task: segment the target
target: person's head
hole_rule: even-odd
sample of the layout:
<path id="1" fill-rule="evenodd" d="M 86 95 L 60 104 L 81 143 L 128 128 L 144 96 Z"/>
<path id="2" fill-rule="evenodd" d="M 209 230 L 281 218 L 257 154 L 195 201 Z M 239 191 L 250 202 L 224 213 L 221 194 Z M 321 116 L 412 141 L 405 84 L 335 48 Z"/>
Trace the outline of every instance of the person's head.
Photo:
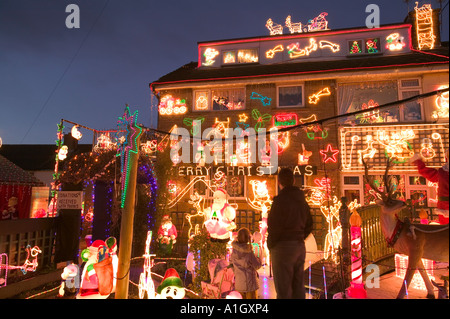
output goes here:
<path id="1" fill-rule="evenodd" d="M 243 244 L 250 243 L 251 241 L 251 234 L 248 228 L 243 227 L 241 228 L 240 228 L 237 234 L 237 242 Z"/>
<path id="2" fill-rule="evenodd" d="M 293 172 L 291 169 L 287 168 L 282 168 L 279 173 L 278 176 L 278 181 L 279 185 L 283 188 L 291 186 L 293 186 L 294 182 L 294 177 Z"/>

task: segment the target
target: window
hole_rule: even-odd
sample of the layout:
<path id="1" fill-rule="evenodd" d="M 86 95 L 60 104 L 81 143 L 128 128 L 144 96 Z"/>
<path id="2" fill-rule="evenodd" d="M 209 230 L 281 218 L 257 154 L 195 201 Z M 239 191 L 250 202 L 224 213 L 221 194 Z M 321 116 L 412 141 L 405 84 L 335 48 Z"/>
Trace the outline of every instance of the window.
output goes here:
<path id="1" fill-rule="evenodd" d="M 339 114 L 344 114 L 362 110 L 367 110 L 367 112 L 357 114 L 357 115 L 340 119 L 347 124 L 367 124 L 423 121 L 423 113 L 421 101 L 418 100 L 378 110 L 370 110 L 373 108 L 421 94 L 420 79 L 402 79 L 402 80 L 356 83 L 348 83 L 340 84 L 338 88 L 338 92 Z"/>
<path id="2" fill-rule="evenodd" d="M 297 85 L 295 86 L 282 86 L 278 87 L 278 95 L 277 93 L 278 101 L 278 107 L 304 107 L 304 101 L 303 103 L 304 98 L 303 91 L 303 85 Z"/>
<path id="3" fill-rule="evenodd" d="M 258 50 L 256 49 L 242 49 L 240 50 L 235 50 L 223 51 L 222 53 L 223 65 L 227 65 L 239 63 L 240 64 L 252 63 L 256 63 L 259 61 Z"/>
<path id="4" fill-rule="evenodd" d="M 421 121 L 423 118 L 422 106 L 419 99 L 415 101 L 409 102 L 401 105 L 400 110 L 401 120 L 410 122 L 413 121 Z M 399 99 L 404 99 L 412 97 L 421 94 L 420 82 L 419 79 L 401 79 L 399 85 Z"/>
<path id="5" fill-rule="evenodd" d="M 207 111 L 214 110 L 218 111 L 227 110 L 240 110 L 245 109 L 245 88 L 232 88 L 228 89 L 222 89 L 200 90 L 194 91 L 194 104 L 193 111 Z"/>

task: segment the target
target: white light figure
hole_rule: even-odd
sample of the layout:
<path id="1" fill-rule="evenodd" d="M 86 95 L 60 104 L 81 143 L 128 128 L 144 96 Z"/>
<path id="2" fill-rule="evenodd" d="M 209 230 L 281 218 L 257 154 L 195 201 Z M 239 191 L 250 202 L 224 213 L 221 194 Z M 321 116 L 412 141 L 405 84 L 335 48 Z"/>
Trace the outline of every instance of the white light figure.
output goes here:
<path id="1" fill-rule="evenodd" d="M 274 21 L 270 18 L 269 18 L 266 23 L 266 27 L 269 29 L 270 33 L 270 35 L 279 35 L 283 34 L 283 26 L 279 24 L 272 22 Z"/>
<path id="2" fill-rule="evenodd" d="M 78 130 L 78 126 L 76 125 L 74 125 L 71 130 L 71 133 L 72 137 L 78 140 L 80 140 L 82 136 L 82 133 Z"/>
<path id="3" fill-rule="evenodd" d="M 144 298 L 146 293 L 148 299 L 155 299 L 156 297 L 155 286 L 151 274 L 151 269 L 153 266 L 153 262 L 152 258 L 156 256 L 155 254 L 150 254 L 150 245 L 152 237 L 152 231 L 148 231 L 147 236 L 145 250 L 145 254 L 143 255 L 144 259 L 144 269 L 143 273 L 141 273 L 139 281 L 139 298 L 142 299 Z"/>
<path id="4" fill-rule="evenodd" d="M 328 223 L 328 232 L 325 237 L 324 252 L 324 259 L 331 258 L 333 262 L 337 262 L 337 250 L 342 238 L 342 226 L 334 226 L 334 219 L 339 220 L 339 211 L 342 204 L 335 195 L 333 198 L 333 206 L 329 206 L 324 205 L 320 206 L 320 210 L 325 217 Z"/>

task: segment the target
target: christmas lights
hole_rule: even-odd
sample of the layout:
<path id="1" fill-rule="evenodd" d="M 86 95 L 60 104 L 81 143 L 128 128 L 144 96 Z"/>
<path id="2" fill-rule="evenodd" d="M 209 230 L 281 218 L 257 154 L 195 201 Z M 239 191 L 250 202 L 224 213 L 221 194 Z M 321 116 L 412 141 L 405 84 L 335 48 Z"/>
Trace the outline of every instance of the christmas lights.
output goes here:
<path id="1" fill-rule="evenodd" d="M 207 48 L 203 54 L 205 58 L 205 62 L 201 65 L 206 66 L 210 66 L 214 64 L 215 62 L 215 60 L 214 60 L 217 55 L 219 55 L 219 51 L 218 51 L 215 49 L 211 48 Z"/>
<path id="2" fill-rule="evenodd" d="M 449 91 L 445 92 L 437 95 L 436 99 L 435 100 L 435 105 L 437 109 L 436 111 L 433 111 L 432 116 L 434 119 L 445 118 L 449 118 Z M 438 90 L 448 88 L 448 85 L 443 85 L 438 88 Z"/>
<path id="3" fill-rule="evenodd" d="M 272 117 L 273 123 L 272 121 L 273 126 L 278 128 L 278 129 L 297 125 L 298 123 L 298 117 L 296 113 L 284 113 L 280 114 L 276 114 Z"/>
<path id="4" fill-rule="evenodd" d="M 122 145 L 121 150 L 121 167 L 122 177 L 121 188 L 122 192 L 121 197 L 121 207 L 123 208 L 125 204 L 127 190 L 128 186 L 129 176 L 129 171 L 131 167 L 130 155 L 138 155 L 138 140 L 142 132 L 142 128 L 137 125 L 137 119 L 138 113 L 137 109 L 132 115 L 129 108 L 127 105 L 123 116 L 118 118 L 118 125 L 119 129 L 126 129 L 127 133 L 126 135 L 126 139 Z"/>
<path id="5" fill-rule="evenodd" d="M 58 159 L 61 161 L 65 160 L 67 157 L 68 151 L 68 147 L 65 145 L 63 145 L 59 150 L 58 155 Z"/>
<path id="6" fill-rule="evenodd" d="M 337 149 L 333 149 L 331 145 L 332 144 L 328 144 L 326 150 L 320 150 L 320 153 L 323 157 L 323 162 L 326 163 L 331 161 L 331 162 L 335 163 L 337 162 L 337 158 L 336 157 L 339 152 L 339 150 Z"/>
<path id="7" fill-rule="evenodd" d="M 418 8 L 418 2 L 416 1 L 415 11 L 416 13 L 416 32 L 419 50 L 426 49 L 433 49 L 435 45 L 436 35 L 434 35 L 433 16 L 433 11 L 430 4 L 425 4 L 421 6 L 423 7 Z"/>
<path id="8" fill-rule="evenodd" d="M 184 99 L 176 99 L 171 96 L 171 95 L 167 95 L 162 98 L 158 107 L 159 109 L 159 114 L 162 115 L 173 115 L 171 114 L 178 115 L 183 114 L 187 112 L 187 108 L 186 103 Z"/>
<path id="9" fill-rule="evenodd" d="M 201 124 L 205 121 L 205 118 L 203 117 L 199 117 L 195 119 L 189 118 L 185 118 L 183 119 L 183 123 L 188 126 L 191 126 L 191 130 L 190 131 L 193 136 L 196 136 L 201 133 L 200 132 L 201 128 Z"/>
<path id="10" fill-rule="evenodd" d="M 297 58 L 303 56 L 309 56 L 311 52 L 316 51 L 318 47 L 317 43 L 316 43 L 315 39 L 312 38 L 308 41 L 310 42 L 309 46 L 307 46 L 302 49 L 300 49 L 300 45 L 298 42 L 294 43 L 291 44 L 287 46 L 289 57 L 292 59 Z"/>
<path id="11" fill-rule="evenodd" d="M 338 256 L 337 251 L 341 241 L 342 237 L 342 228 L 340 225 L 335 227 L 334 224 L 334 219 L 339 220 L 339 211 L 342 205 L 335 195 L 333 198 L 333 206 L 327 206 L 324 202 L 320 207 L 321 212 L 325 217 L 328 224 L 328 232 L 325 237 L 324 252 L 324 259 L 328 259 L 330 257 L 335 262 L 337 262 L 337 258 Z"/>
<path id="12" fill-rule="evenodd" d="M 254 92 L 251 93 L 250 99 L 260 100 L 262 102 L 263 106 L 270 106 L 272 99 L 268 97 L 264 96 L 261 95 L 261 94 Z"/>
<path id="13" fill-rule="evenodd" d="M 398 51 L 403 49 L 406 45 L 406 44 L 404 41 L 404 37 L 400 36 L 400 34 L 398 33 L 390 33 L 386 38 L 386 48 L 390 50 L 391 51 Z"/>
<path id="14" fill-rule="evenodd" d="M 250 180 L 250 184 L 252 188 L 253 199 L 246 198 L 247 202 L 250 206 L 256 210 L 261 211 L 268 211 L 272 203 L 267 186 L 266 181 Z"/>
<path id="15" fill-rule="evenodd" d="M 302 33 L 302 29 L 303 27 L 301 22 L 293 23 L 292 23 L 290 14 L 288 15 L 285 22 L 286 27 L 288 28 L 291 33 L 291 34 L 296 33 Z"/>
<path id="16" fill-rule="evenodd" d="M 273 22 L 273 21 L 270 17 L 266 22 L 266 28 L 269 29 L 270 33 L 270 35 L 279 35 L 283 34 L 283 26 L 279 24 Z"/>
<path id="17" fill-rule="evenodd" d="M 321 49 L 328 48 L 334 53 L 340 51 L 340 45 L 336 43 L 333 43 L 329 41 L 324 40 L 320 40 L 322 41 L 319 41 L 319 48 Z"/>
<path id="18" fill-rule="evenodd" d="M 306 150 L 304 144 L 302 144 L 303 153 L 298 153 L 298 165 L 307 165 L 311 156 L 312 156 L 312 152 Z"/>
<path id="19" fill-rule="evenodd" d="M 313 19 L 310 19 L 308 22 L 308 32 L 319 31 L 328 30 L 328 22 L 325 18 L 328 14 L 327 12 L 323 12 Z"/>
<path id="20" fill-rule="evenodd" d="M 361 48 L 362 46 L 362 41 L 356 40 L 354 41 L 350 41 L 349 44 L 349 54 L 357 54 L 362 52 Z"/>
<path id="21" fill-rule="evenodd" d="M 71 130 L 71 133 L 72 137 L 78 140 L 80 140 L 82 136 L 81 132 L 78 130 L 78 126 L 76 125 L 74 125 Z"/>
<path id="22" fill-rule="evenodd" d="M 380 52 L 378 47 L 379 39 L 377 38 L 373 38 L 375 39 L 370 39 L 366 40 L 365 44 L 365 48 L 366 52 L 367 53 L 371 54 Z"/>
<path id="23" fill-rule="evenodd" d="M 321 96 L 327 96 L 331 95 L 331 93 L 329 87 L 325 87 L 325 88 L 316 93 L 313 94 L 309 96 L 309 103 L 312 104 L 317 104 L 320 99 Z"/>
<path id="24" fill-rule="evenodd" d="M 274 57 L 277 52 L 283 52 L 284 50 L 284 49 L 283 45 L 278 45 L 274 47 L 274 48 L 267 51 L 266 52 L 265 54 L 266 58 L 270 59 L 274 58 Z"/>
<path id="25" fill-rule="evenodd" d="M 257 122 L 255 126 L 256 133 L 257 132 L 258 132 L 263 128 L 265 128 L 266 123 L 270 121 L 272 119 L 272 115 L 271 115 L 267 113 L 263 115 L 262 115 L 258 109 L 253 109 L 252 111 L 252 115 L 253 119 Z"/>
<path id="26" fill-rule="evenodd" d="M 405 278 L 404 277 L 408 268 L 408 256 L 400 254 L 395 254 L 395 266 L 396 276 L 401 278 Z M 418 270 L 416 270 L 410 283 L 413 288 L 421 290 L 427 290 L 426 286 L 421 275 Z M 426 259 L 422 259 L 422 263 L 428 276 L 430 280 L 435 280 L 434 273 L 434 261 Z"/>

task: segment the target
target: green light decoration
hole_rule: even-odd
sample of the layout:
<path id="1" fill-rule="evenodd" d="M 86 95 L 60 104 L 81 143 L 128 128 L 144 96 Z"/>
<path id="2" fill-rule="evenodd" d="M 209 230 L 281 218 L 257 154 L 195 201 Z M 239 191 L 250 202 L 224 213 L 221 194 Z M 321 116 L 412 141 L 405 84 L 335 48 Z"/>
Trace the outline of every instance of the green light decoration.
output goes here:
<path id="1" fill-rule="evenodd" d="M 127 105 L 123 116 L 119 117 L 118 124 L 119 129 L 126 130 L 126 138 L 121 148 L 121 166 L 122 180 L 121 187 L 122 191 L 121 202 L 121 208 L 123 208 L 125 204 L 126 196 L 129 180 L 129 174 L 131 166 L 132 161 L 130 157 L 131 153 L 137 155 L 139 151 L 138 146 L 138 140 L 142 133 L 142 128 L 136 124 L 138 115 L 137 109 L 131 116 L 131 113 L 128 105 Z"/>
<path id="2" fill-rule="evenodd" d="M 263 128 L 265 128 L 267 122 L 271 121 L 272 117 L 272 115 L 265 113 L 267 114 L 262 115 L 258 109 L 253 109 L 252 111 L 252 115 L 253 119 L 257 121 L 255 128 L 256 132 L 258 132 Z"/>
<path id="3" fill-rule="evenodd" d="M 185 118 L 184 117 L 183 122 L 186 126 L 190 126 L 192 127 L 190 131 L 193 136 L 199 135 L 201 128 L 198 124 L 202 124 L 205 120 L 205 118 L 203 117 L 199 117 L 195 119 L 189 118 Z M 199 122 L 196 122 L 197 121 Z"/>

